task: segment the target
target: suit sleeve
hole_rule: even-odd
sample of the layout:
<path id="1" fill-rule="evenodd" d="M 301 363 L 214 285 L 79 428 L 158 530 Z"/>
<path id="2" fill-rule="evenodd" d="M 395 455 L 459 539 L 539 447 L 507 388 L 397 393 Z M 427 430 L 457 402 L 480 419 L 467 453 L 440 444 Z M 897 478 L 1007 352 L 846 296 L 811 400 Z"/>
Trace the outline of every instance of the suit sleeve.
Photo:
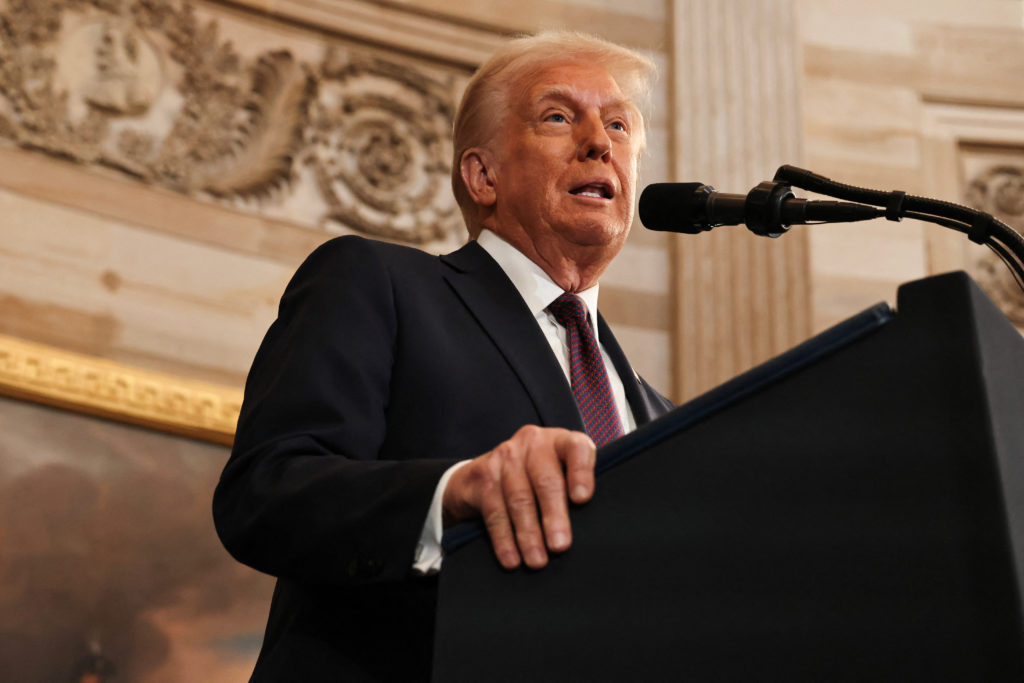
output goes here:
<path id="1" fill-rule="evenodd" d="M 414 552 L 435 486 L 452 460 L 378 460 L 388 427 L 386 416 L 395 342 L 399 327 L 389 270 L 368 242 L 357 238 L 339 238 L 323 245 L 301 266 L 283 294 L 278 317 L 266 335 L 250 370 L 233 450 L 214 495 L 214 521 L 225 547 L 240 561 L 274 576 L 315 583 L 403 580 L 411 575 Z"/>

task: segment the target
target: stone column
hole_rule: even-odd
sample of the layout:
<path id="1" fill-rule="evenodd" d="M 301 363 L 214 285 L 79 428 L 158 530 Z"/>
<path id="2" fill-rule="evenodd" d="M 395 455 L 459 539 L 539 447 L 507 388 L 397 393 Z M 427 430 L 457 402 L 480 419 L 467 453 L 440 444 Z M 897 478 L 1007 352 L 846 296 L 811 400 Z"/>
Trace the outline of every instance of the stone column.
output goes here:
<path id="1" fill-rule="evenodd" d="M 779 164 L 800 164 L 800 59 L 792 0 L 672 0 L 671 100 L 673 115 L 670 170 L 678 181 L 701 181 L 725 192 L 745 192 L 761 181 L 770 180 Z M 673 238 L 674 350 L 674 395 L 688 399 L 804 340 L 811 333 L 808 250 L 805 228 L 794 228 L 777 240 L 755 236 L 743 227 L 721 227 L 710 233 Z"/>

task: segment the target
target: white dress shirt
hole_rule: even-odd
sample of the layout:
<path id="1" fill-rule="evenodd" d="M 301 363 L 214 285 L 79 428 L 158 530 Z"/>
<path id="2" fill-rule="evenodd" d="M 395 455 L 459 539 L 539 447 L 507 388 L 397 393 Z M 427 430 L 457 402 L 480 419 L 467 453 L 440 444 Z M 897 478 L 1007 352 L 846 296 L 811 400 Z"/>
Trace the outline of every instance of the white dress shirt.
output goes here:
<path id="1" fill-rule="evenodd" d="M 498 264 L 509 278 L 523 299 L 544 335 L 561 367 L 567 382 L 571 384 L 569 353 L 566 331 L 546 309 L 563 291 L 540 267 L 521 252 L 494 233 L 485 229 L 478 238 L 478 243 Z M 415 570 L 424 574 L 439 571 L 443 557 L 440 543 L 443 532 L 442 521 L 442 505 L 443 493 L 452 474 L 469 460 L 456 464 L 447 470 L 439 481 L 427 515 L 413 565 Z M 592 329 L 598 342 L 624 433 L 632 432 L 637 426 L 626 397 L 622 381 L 600 341 L 596 316 L 599 285 L 594 286 L 576 294 L 585 302 Z"/>

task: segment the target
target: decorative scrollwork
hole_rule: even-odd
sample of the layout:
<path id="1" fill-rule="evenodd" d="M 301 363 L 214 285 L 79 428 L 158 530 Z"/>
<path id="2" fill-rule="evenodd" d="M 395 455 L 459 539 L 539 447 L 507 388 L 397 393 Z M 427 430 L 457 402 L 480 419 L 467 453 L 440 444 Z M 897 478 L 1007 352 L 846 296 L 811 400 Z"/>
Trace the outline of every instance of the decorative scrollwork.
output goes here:
<path id="1" fill-rule="evenodd" d="M 450 87 L 407 69 L 398 69 L 391 63 L 333 49 L 323 63 L 319 100 L 313 109 L 308 162 L 313 168 L 319 185 L 329 204 L 328 218 L 372 235 L 418 243 L 439 239 L 458 231 L 461 221 L 446 186 L 450 171 L 452 114 Z"/>
<path id="2" fill-rule="evenodd" d="M 320 227 L 355 230 L 377 236 L 419 244 L 450 239 L 461 232 L 461 219 L 447 188 L 455 87 L 412 68 L 356 50 L 326 46 L 321 64 L 302 63 L 287 49 L 270 49 L 247 59 L 222 34 L 215 20 L 204 20 L 188 0 L 9 0 L 0 9 L 0 136 L 18 145 L 82 164 L 104 165 L 148 183 L 193 196 Z"/>

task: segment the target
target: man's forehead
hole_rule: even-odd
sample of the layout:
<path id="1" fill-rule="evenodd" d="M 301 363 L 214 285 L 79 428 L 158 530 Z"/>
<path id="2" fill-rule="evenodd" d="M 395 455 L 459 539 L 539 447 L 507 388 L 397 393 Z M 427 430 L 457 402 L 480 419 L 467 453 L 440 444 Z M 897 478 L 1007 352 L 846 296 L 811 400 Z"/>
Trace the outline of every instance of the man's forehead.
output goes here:
<path id="1" fill-rule="evenodd" d="M 606 70 L 599 66 L 573 63 L 551 65 L 530 75 L 518 84 L 518 90 L 525 95 L 529 105 L 536 105 L 548 100 L 564 100 L 576 102 L 596 103 L 603 108 L 631 108 L 631 102 L 622 92 L 613 76 Z"/>

